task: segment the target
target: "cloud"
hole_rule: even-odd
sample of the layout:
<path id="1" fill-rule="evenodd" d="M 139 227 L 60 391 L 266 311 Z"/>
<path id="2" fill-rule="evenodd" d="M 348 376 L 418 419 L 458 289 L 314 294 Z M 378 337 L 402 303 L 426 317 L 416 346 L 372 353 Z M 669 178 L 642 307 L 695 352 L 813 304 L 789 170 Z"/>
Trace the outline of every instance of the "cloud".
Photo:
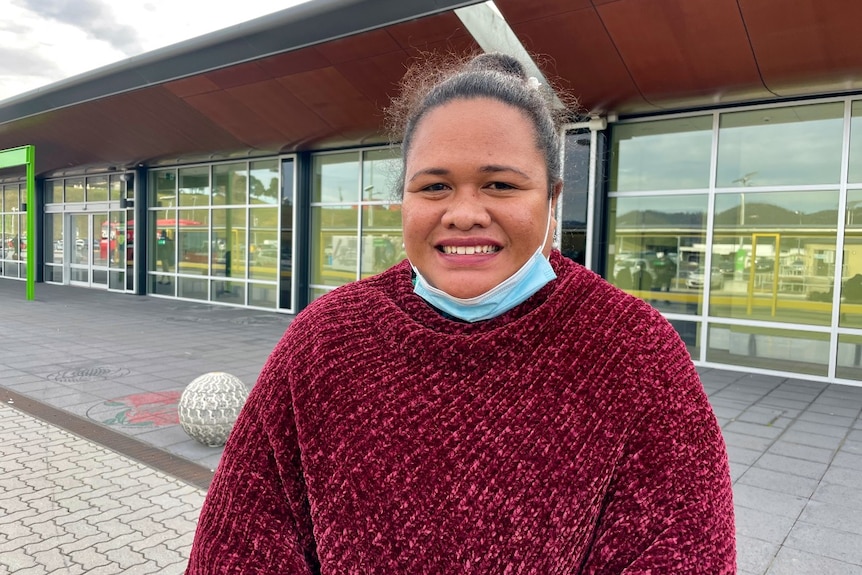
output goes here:
<path id="1" fill-rule="evenodd" d="M 88 37 L 108 43 L 112 47 L 128 56 L 135 55 L 143 51 L 143 46 L 140 38 L 135 28 L 120 22 L 109 6 L 100 0 L 15 0 L 15 4 L 30 11 L 40 17 L 71 26 L 84 32 Z"/>
<path id="2" fill-rule="evenodd" d="M 18 49 L 0 45 L 0 76 L 16 76 L 42 78 L 52 78 L 63 72 L 52 60 L 25 48 Z"/>

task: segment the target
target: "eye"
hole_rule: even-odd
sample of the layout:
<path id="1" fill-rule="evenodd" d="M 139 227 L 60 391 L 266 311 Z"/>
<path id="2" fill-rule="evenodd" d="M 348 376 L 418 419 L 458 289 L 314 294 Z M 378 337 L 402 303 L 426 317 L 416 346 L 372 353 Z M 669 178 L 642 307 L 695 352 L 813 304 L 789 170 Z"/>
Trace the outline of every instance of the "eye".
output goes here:
<path id="1" fill-rule="evenodd" d="M 518 188 L 513 185 L 509 184 L 505 182 L 490 182 L 484 187 L 490 188 L 496 190 L 513 190 Z"/>
<path id="2" fill-rule="evenodd" d="M 439 192 L 447 190 L 449 187 L 442 183 L 434 183 L 429 185 L 428 185 L 421 188 L 420 191 L 429 192 Z"/>

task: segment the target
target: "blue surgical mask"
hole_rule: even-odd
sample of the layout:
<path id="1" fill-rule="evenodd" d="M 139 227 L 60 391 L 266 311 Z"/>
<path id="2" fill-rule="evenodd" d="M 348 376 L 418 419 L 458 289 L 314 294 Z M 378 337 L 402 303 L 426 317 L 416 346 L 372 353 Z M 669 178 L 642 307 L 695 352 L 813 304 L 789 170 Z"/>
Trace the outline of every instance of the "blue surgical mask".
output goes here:
<path id="1" fill-rule="evenodd" d="M 471 323 L 494 318 L 512 309 L 532 296 L 548 283 L 557 277 L 547 258 L 542 253 L 550 227 L 551 212 L 549 203 L 549 213 L 543 242 L 529 259 L 511 276 L 485 293 L 469 298 L 458 298 L 430 285 L 414 266 L 416 277 L 414 292 L 434 307 L 451 316 Z"/>

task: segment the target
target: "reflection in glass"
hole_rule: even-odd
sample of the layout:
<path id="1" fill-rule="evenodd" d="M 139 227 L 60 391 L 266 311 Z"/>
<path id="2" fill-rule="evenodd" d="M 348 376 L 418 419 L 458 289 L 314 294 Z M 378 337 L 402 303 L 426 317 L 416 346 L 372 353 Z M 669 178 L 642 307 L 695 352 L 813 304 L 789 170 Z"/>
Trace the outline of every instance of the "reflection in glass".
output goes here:
<path id="1" fill-rule="evenodd" d="M 245 208 L 238 207 L 212 209 L 212 236 L 211 249 L 207 250 L 211 267 L 211 274 L 219 277 L 238 278 L 245 278 L 247 266 L 247 231 L 246 212 Z M 207 237 L 201 237 L 207 242 Z"/>
<path id="2" fill-rule="evenodd" d="M 155 171 L 150 173 L 150 188 L 151 192 L 148 194 L 150 199 L 150 207 L 169 208 L 176 207 L 176 170 L 171 170 Z"/>
<path id="3" fill-rule="evenodd" d="M 103 237 L 103 243 L 109 254 L 110 267 L 122 269 L 126 268 L 126 259 L 127 255 L 126 242 L 127 233 L 126 226 L 126 211 L 114 211 L 110 213 L 110 225 L 107 233 L 108 237 Z"/>
<path id="4" fill-rule="evenodd" d="M 270 284 L 266 284 L 250 283 L 248 287 L 249 294 L 248 297 L 248 305 L 251 306 L 269 309 L 275 309 L 277 293 L 276 287 Z"/>
<path id="5" fill-rule="evenodd" d="M 65 202 L 85 202 L 85 187 L 84 189 L 85 182 L 84 178 L 70 178 L 65 181 Z"/>
<path id="6" fill-rule="evenodd" d="M 843 257 L 841 298 L 839 324 L 844 327 L 862 328 L 862 190 L 847 190 L 847 200 L 845 242 Z"/>
<path id="7" fill-rule="evenodd" d="M 63 203 L 63 180 L 54 180 L 45 183 L 43 195 L 45 204 L 58 203 Z"/>
<path id="8" fill-rule="evenodd" d="M 644 122 L 618 125 L 613 127 L 610 175 L 610 191 L 638 191 L 671 190 L 708 188 L 712 142 L 712 131 L 713 117 L 703 116 Z"/>
<path id="9" fill-rule="evenodd" d="M 849 162 L 848 183 L 862 183 L 862 99 L 852 102 L 851 116 Z"/>
<path id="10" fill-rule="evenodd" d="M 209 169 L 208 165 L 195 167 L 183 168 L 178 171 L 178 186 L 179 206 L 188 207 L 205 207 L 209 205 L 210 194 Z"/>
<path id="11" fill-rule="evenodd" d="M 585 264 L 587 217 L 591 136 L 590 129 L 581 129 L 568 132 L 565 139 L 563 191 L 558 201 L 561 202 L 562 214 L 560 225 L 560 236 L 559 243 L 561 254 L 583 265 Z"/>
<path id="12" fill-rule="evenodd" d="M 209 274 L 209 210 L 178 210 L 178 228 L 176 244 L 178 257 L 179 273 L 185 274 L 204 275 Z"/>
<path id="13" fill-rule="evenodd" d="M 254 161 L 250 163 L 250 176 L 249 195 L 251 204 L 276 204 L 279 196 L 279 179 L 278 160 L 272 159 L 273 160 Z"/>
<path id="14" fill-rule="evenodd" d="M 727 113 L 721 115 L 718 148 L 717 187 L 837 184 L 839 180 L 842 150 L 844 103 L 828 103 Z"/>
<path id="15" fill-rule="evenodd" d="M 832 310 L 832 285 L 834 280 L 837 228 L 838 191 L 804 191 L 722 194 L 716 195 L 712 267 L 713 274 L 719 274 L 723 279 L 714 286 L 710 298 L 710 316 L 787 322 L 801 324 L 830 325 Z"/>
<path id="16" fill-rule="evenodd" d="M 406 257 L 402 249 L 401 216 L 400 206 L 371 205 L 362 207 L 362 241 L 361 264 L 361 277 L 366 277 L 383 271 Z"/>
<path id="17" fill-rule="evenodd" d="M 386 201 L 397 200 L 401 190 L 395 190 L 398 173 L 400 169 L 400 156 L 395 149 L 385 148 L 386 149 L 370 150 L 363 153 L 363 174 L 362 197 L 363 201 Z"/>
<path id="18" fill-rule="evenodd" d="M 688 351 L 693 359 L 698 360 L 700 355 L 700 322 L 685 321 L 679 320 L 668 320 L 678 333 L 685 344 Z"/>
<path id="19" fill-rule="evenodd" d="M 339 286 L 356 279 L 358 256 L 358 249 L 357 245 L 358 233 L 357 211 L 350 206 L 319 207 L 311 206 L 311 236 L 312 240 L 311 257 L 311 283 L 332 286 Z"/>
<path id="20" fill-rule="evenodd" d="M 247 182 L 248 178 L 247 174 L 246 163 L 242 163 L 220 164 L 213 166 L 213 177 L 212 204 L 218 206 L 242 204 L 246 204 L 247 194 Z"/>
<path id="21" fill-rule="evenodd" d="M 359 198 L 359 155 L 356 151 L 347 153 L 318 155 L 313 158 L 313 172 L 314 176 L 312 202 L 342 203 L 357 203 Z"/>
<path id="22" fill-rule="evenodd" d="M 838 337 L 836 376 L 840 378 L 853 380 L 862 381 L 862 336 L 841 334 Z"/>
<path id="23" fill-rule="evenodd" d="M 121 175 L 112 175 L 110 179 L 110 189 L 109 191 L 110 195 L 109 197 L 110 201 L 119 201 L 123 194 L 125 187 L 126 182 L 122 178 L 124 177 Z"/>
<path id="24" fill-rule="evenodd" d="M 706 360 L 712 362 L 774 370 L 787 371 L 823 376 L 827 375 L 829 352 L 829 334 L 748 326 L 724 326 L 712 324 L 709 329 Z"/>
<path id="25" fill-rule="evenodd" d="M 708 198 L 706 194 L 667 197 L 655 196 L 620 197 L 609 199 L 609 235 L 610 249 L 605 276 L 615 285 L 648 301 L 663 311 L 691 314 L 699 312 L 703 297 L 703 285 L 693 284 L 689 274 L 698 270 L 704 263 L 706 220 Z"/>
<path id="26" fill-rule="evenodd" d="M 45 215 L 44 220 L 44 235 L 45 243 L 44 256 L 46 264 L 54 263 L 59 264 L 63 263 L 64 250 L 63 237 L 63 213 L 50 213 Z"/>
<path id="27" fill-rule="evenodd" d="M 91 202 L 104 202 L 108 200 L 108 176 L 94 176 L 86 178 L 86 201 Z"/>
<path id="28" fill-rule="evenodd" d="M 250 234 L 250 257 L 251 264 L 249 277 L 253 279 L 261 279 L 275 281 L 277 277 L 277 272 L 280 267 L 278 233 L 278 211 L 276 206 L 271 207 L 257 207 L 250 210 L 251 223 Z"/>

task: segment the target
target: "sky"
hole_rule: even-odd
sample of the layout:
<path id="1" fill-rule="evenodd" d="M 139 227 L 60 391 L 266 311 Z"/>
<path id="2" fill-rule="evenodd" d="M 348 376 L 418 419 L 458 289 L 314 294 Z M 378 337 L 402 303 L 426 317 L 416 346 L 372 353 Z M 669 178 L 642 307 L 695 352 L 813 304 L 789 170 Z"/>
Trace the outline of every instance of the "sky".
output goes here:
<path id="1" fill-rule="evenodd" d="M 144 53 L 278 11 L 308 0 L 253 0 L 249 2 L 226 3 L 209 0 L 0 0 L 0 102 L 31 90 Z"/>

